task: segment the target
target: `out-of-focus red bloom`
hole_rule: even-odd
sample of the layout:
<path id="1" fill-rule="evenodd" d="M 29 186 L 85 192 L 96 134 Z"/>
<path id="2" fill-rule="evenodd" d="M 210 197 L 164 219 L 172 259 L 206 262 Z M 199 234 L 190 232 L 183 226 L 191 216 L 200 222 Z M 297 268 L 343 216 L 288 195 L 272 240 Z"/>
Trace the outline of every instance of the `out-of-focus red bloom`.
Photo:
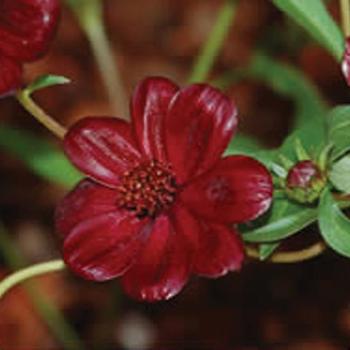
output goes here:
<path id="1" fill-rule="evenodd" d="M 345 78 L 348 85 L 350 86 L 350 37 L 347 37 L 345 43 L 345 48 L 344 52 L 341 66 L 343 74 Z"/>
<path id="2" fill-rule="evenodd" d="M 0 96 L 10 93 L 21 86 L 22 80 L 22 64 L 26 62 L 31 62 L 41 57 L 47 50 L 50 42 L 55 32 L 60 12 L 59 0 L 0 0 Z"/>
<path id="3" fill-rule="evenodd" d="M 64 140 L 65 152 L 74 164 L 90 178 L 81 181 L 74 190 L 67 195 L 57 208 L 56 225 L 64 240 L 63 249 L 64 260 L 71 269 L 84 278 L 102 282 L 122 275 L 121 283 L 128 294 L 137 299 L 152 301 L 171 298 L 181 290 L 192 273 L 214 278 L 240 268 L 244 258 L 243 246 L 234 224 L 254 219 L 268 209 L 271 203 L 273 187 L 270 174 L 264 166 L 254 159 L 244 156 L 221 157 L 237 126 L 237 113 L 234 104 L 219 91 L 205 84 L 197 84 L 181 89 L 165 78 L 148 78 L 141 82 L 134 94 L 131 104 L 132 123 L 128 123 L 118 118 L 102 117 L 90 117 L 81 120 L 70 129 Z"/>

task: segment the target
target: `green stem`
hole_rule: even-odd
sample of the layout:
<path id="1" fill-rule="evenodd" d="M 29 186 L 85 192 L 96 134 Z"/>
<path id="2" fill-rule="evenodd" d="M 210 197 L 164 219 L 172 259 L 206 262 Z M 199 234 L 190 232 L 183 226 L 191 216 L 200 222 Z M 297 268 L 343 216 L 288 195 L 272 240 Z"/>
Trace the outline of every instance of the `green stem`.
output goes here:
<path id="1" fill-rule="evenodd" d="M 106 33 L 103 16 L 103 1 L 99 0 L 66 0 L 78 18 L 80 25 L 84 31 L 89 41 L 100 71 L 108 96 L 111 105 L 114 111 L 117 115 L 122 117 L 127 115 L 126 101 L 127 101 L 120 73 L 116 64 L 117 61 L 115 57 Z"/>
<path id="2" fill-rule="evenodd" d="M 294 251 L 277 252 L 270 256 L 268 260 L 269 262 L 278 263 L 293 263 L 311 259 L 320 255 L 326 251 L 328 247 L 325 242 L 322 240 L 300 250 Z M 336 194 L 334 196 L 337 201 L 340 208 L 342 209 L 346 209 L 350 207 L 350 200 L 349 195 L 342 195 Z M 260 260 L 260 255 L 258 250 L 254 247 L 247 245 L 245 248 L 247 256 L 252 258 Z M 308 222 L 311 223 L 317 220 L 317 210 L 313 214 L 312 221 Z"/>
<path id="3" fill-rule="evenodd" d="M 226 0 L 219 13 L 215 24 L 206 43 L 196 61 L 193 68 L 192 73 L 189 79 L 189 82 L 200 82 L 206 80 L 216 58 L 220 50 L 225 39 L 233 19 L 235 7 L 235 0 Z"/>
<path id="4" fill-rule="evenodd" d="M 0 298 L 2 298 L 6 293 L 8 291 L 15 286 L 23 282 L 28 279 L 45 274 L 62 270 L 65 268 L 64 262 L 60 259 L 54 260 L 48 262 L 36 264 L 20 270 L 3 279 L 0 283 Z"/>
<path id="5" fill-rule="evenodd" d="M 34 102 L 30 95 L 29 91 L 24 89 L 17 92 L 16 97 L 19 103 L 38 121 L 43 125 L 56 136 L 62 139 L 64 136 L 67 130 L 50 116 L 39 106 Z"/>
<path id="6" fill-rule="evenodd" d="M 85 348 L 75 331 L 65 319 L 61 312 L 56 307 L 42 292 L 39 286 L 33 281 L 25 282 L 24 286 L 32 302 L 40 315 L 46 322 L 52 332 L 61 343 L 65 349 L 72 350 L 81 350 Z M 1 223 L 0 224 L 0 250 L 8 266 L 13 270 L 18 269 L 25 265 L 25 260 L 15 247 L 9 235 Z"/>
<path id="7" fill-rule="evenodd" d="M 45 320 L 52 332 L 56 337 L 63 345 L 64 349 L 71 350 L 84 350 L 84 345 L 74 329 L 67 322 L 64 317 L 61 313 L 49 299 L 40 290 L 37 285 L 32 280 L 29 284 L 28 281 L 25 285 L 26 290 L 30 297 L 33 303 L 40 314 Z"/>
<path id="8" fill-rule="evenodd" d="M 343 32 L 345 36 L 346 37 L 350 36 L 350 1 L 348 0 L 340 0 L 341 16 L 341 20 Z"/>
<path id="9" fill-rule="evenodd" d="M 278 263 L 294 263 L 303 261 L 311 259 L 318 256 L 324 252 L 327 248 L 326 244 L 322 241 L 319 241 L 306 248 L 296 251 L 277 252 L 272 255 L 268 260 L 269 262 Z M 260 260 L 260 255 L 257 249 L 253 247 L 246 246 L 246 253 L 249 257 Z"/>

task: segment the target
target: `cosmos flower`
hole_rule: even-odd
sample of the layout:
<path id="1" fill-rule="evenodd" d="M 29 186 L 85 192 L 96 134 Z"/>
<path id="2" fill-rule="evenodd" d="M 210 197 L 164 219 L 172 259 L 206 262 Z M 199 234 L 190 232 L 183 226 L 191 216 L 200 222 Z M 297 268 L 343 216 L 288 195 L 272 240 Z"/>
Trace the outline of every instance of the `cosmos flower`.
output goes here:
<path id="1" fill-rule="evenodd" d="M 0 96 L 9 94 L 20 87 L 22 83 L 22 67 L 23 63 L 34 61 L 46 53 L 49 44 L 54 34 L 56 29 L 60 11 L 59 0 L 0 0 Z"/>
<path id="2" fill-rule="evenodd" d="M 64 140 L 65 152 L 75 166 L 87 175 L 59 204 L 56 214 L 56 226 L 63 240 L 63 254 L 65 262 L 77 274 L 92 281 L 102 281 L 120 277 L 123 288 L 131 296 L 137 299 L 151 301 L 167 299 L 177 294 L 184 286 L 192 274 L 215 278 L 240 268 L 244 259 L 244 248 L 235 224 L 254 219 L 266 211 L 271 204 L 273 188 L 270 173 L 261 163 L 247 156 L 235 156 L 221 157 L 237 126 L 237 111 L 230 99 L 216 89 L 204 84 L 196 84 L 180 89 L 172 82 L 164 78 L 147 78 L 138 85 L 131 102 L 131 123 L 112 117 L 88 117 L 77 122 L 67 133 Z"/>

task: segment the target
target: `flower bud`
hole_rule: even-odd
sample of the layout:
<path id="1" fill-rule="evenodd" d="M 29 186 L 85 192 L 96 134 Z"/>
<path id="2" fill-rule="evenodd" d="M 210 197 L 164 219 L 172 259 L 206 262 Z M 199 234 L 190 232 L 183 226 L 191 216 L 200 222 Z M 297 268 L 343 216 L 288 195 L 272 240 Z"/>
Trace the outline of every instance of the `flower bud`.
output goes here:
<path id="1" fill-rule="evenodd" d="M 286 180 L 286 192 L 289 197 L 294 200 L 300 203 L 311 203 L 318 199 L 326 183 L 326 178 L 324 173 L 320 169 L 317 164 L 310 160 L 305 160 L 297 163 L 289 170 Z"/>

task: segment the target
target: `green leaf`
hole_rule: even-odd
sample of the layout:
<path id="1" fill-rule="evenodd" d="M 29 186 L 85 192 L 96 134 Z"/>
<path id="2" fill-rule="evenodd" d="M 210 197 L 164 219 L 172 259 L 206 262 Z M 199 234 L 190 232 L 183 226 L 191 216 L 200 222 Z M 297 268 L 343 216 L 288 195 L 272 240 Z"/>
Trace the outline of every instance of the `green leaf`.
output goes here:
<path id="1" fill-rule="evenodd" d="M 227 149 L 226 150 L 224 155 L 243 154 L 254 156 L 262 147 L 260 143 L 256 140 L 249 136 L 239 133 L 234 136 Z"/>
<path id="2" fill-rule="evenodd" d="M 273 2 L 278 8 L 296 21 L 301 26 L 317 41 L 322 45 L 339 61 L 340 61 L 344 51 L 344 38 L 338 26 L 328 12 L 324 4 L 321 0 L 273 0 Z"/>
<path id="3" fill-rule="evenodd" d="M 274 242 L 272 243 L 263 243 L 259 245 L 259 259 L 263 261 L 269 258 L 276 250 L 280 246 L 281 242 Z"/>
<path id="4" fill-rule="evenodd" d="M 319 211 L 319 226 L 321 234 L 329 246 L 333 249 L 340 254 L 350 258 L 350 223 L 349 219 L 345 216 L 339 208 L 337 203 L 334 199 L 329 189 L 326 189 L 323 193 L 320 200 Z"/>
<path id="5" fill-rule="evenodd" d="M 336 188 L 338 190 L 342 192 L 349 193 L 350 193 L 350 155 L 346 155 L 338 161 L 332 165 L 332 167 L 329 172 L 329 178 L 331 182 Z"/>
<path id="6" fill-rule="evenodd" d="M 311 158 L 312 157 L 308 154 L 299 138 L 296 138 L 295 142 L 295 146 L 294 147 L 295 151 L 298 161 L 310 160 Z"/>
<path id="7" fill-rule="evenodd" d="M 345 153 L 350 150 L 350 137 L 349 139 L 350 131 L 350 105 L 345 105 L 343 106 L 338 106 L 331 110 L 328 117 L 329 125 L 328 132 L 328 136 L 329 142 L 333 144 L 332 155 L 333 160 L 339 157 Z"/>
<path id="8" fill-rule="evenodd" d="M 69 187 L 70 187 L 79 181 L 81 177 L 80 173 L 71 165 L 62 152 L 58 150 L 48 142 L 28 132 L 18 130 L 2 124 L 0 126 L 0 148 L 5 151 L 19 158 L 36 174 L 49 181 Z"/>
<path id="9" fill-rule="evenodd" d="M 255 139 L 249 136 L 238 133 L 233 138 L 225 152 L 224 156 L 234 155 L 238 154 L 242 154 L 253 157 L 263 163 L 269 168 L 273 163 L 273 159 L 275 158 L 275 151 L 266 149 Z"/>
<path id="10" fill-rule="evenodd" d="M 42 75 L 37 78 L 30 84 L 25 88 L 25 90 L 29 95 L 36 91 L 50 86 L 66 84 L 71 82 L 71 80 L 63 76 L 46 74 L 48 75 Z"/>
<path id="11" fill-rule="evenodd" d="M 280 207 L 283 202 L 276 200 L 275 199 L 272 210 L 276 212 L 276 214 L 272 213 L 271 218 L 265 225 L 254 229 L 242 235 L 244 241 L 251 242 L 273 242 L 281 240 L 290 236 L 298 232 L 310 224 L 317 219 L 317 208 L 308 208 L 301 206 L 297 206 L 292 204 L 285 204 L 287 202 L 286 198 L 283 203 L 289 208 Z M 278 214 L 281 209 L 284 215 Z"/>
<path id="12" fill-rule="evenodd" d="M 272 163 L 271 170 L 274 174 L 278 176 L 279 178 L 284 179 L 287 177 L 288 173 L 286 169 L 282 166 L 276 163 Z"/>
<path id="13" fill-rule="evenodd" d="M 301 142 L 308 153 L 318 153 L 324 145 L 326 138 L 326 119 L 327 107 L 314 85 L 308 80 L 307 80 L 302 72 L 286 64 L 277 61 L 263 54 L 257 53 L 253 59 L 249 67 L 245 69 L 240 69 L 224 75 L 221 79 L 214 81 L 215 86 L 223 88 L 232 84 L 232 81 L 237 81 L 248 78 L 252 78 L 263 82 L 275 92 L 292 100 L 295 106 L 295 121 L 291 133 L 283 143 L 279 150 L 288 157 L 295 160 L 295 145 L 297 138 Z"/>

